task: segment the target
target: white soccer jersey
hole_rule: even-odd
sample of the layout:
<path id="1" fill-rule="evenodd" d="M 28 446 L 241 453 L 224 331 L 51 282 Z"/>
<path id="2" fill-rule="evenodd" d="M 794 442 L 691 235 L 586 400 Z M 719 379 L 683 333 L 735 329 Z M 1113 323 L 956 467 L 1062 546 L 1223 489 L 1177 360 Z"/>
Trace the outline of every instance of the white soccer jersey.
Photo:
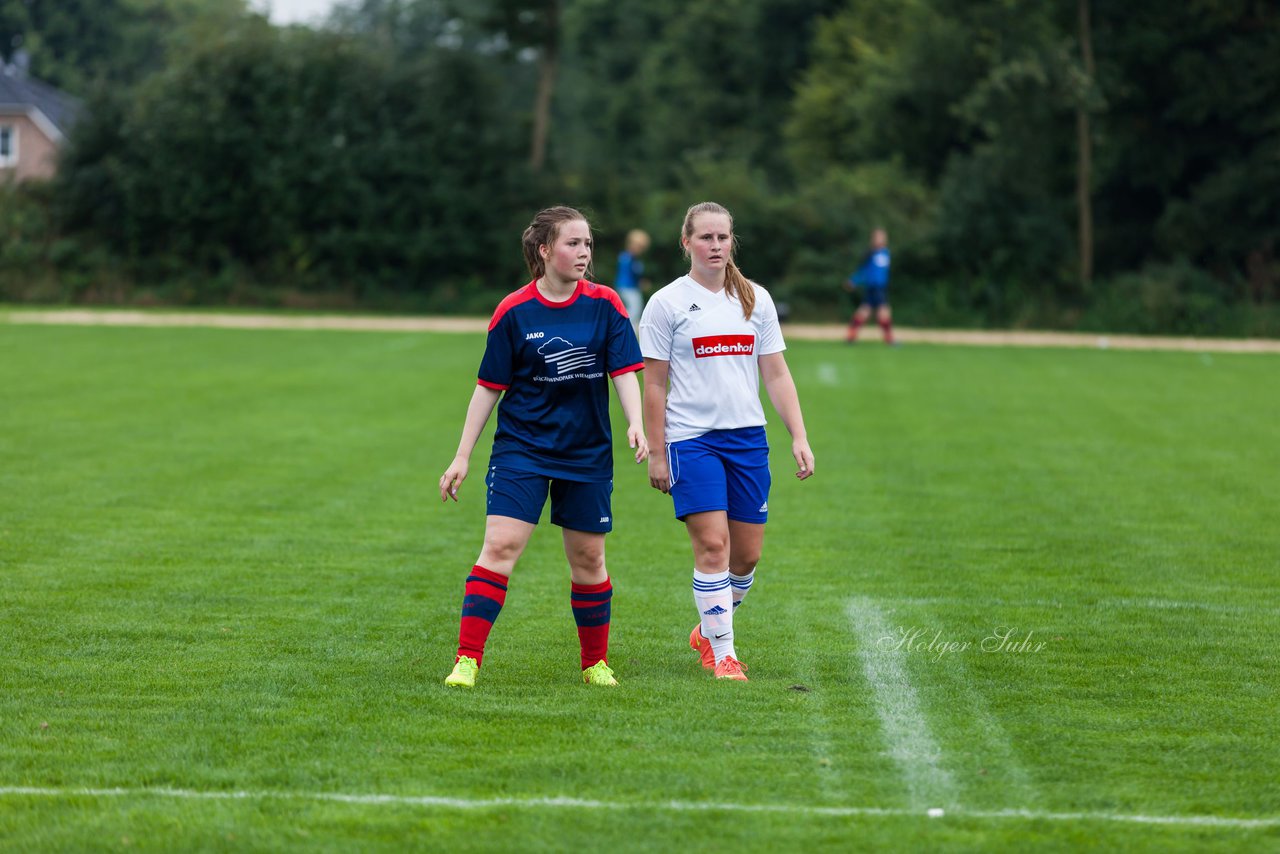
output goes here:
<path id="1" fill-rule="evenodd" d="M 753 283 L 756 299 L 751 319 L 744 319 L 740 302 L 723 291 L 714 294 L 686 275 L 659 290 L 647 303 L 641 320 L 639 336 L 643 357 L 669 362 L 669 384 L 665 422 L 667 443 L 694 438 L 711 430 L 761 426 L 766 423 L 759 395 L 758 357 L 785 350 L 775 305 L 767 290 Z"/>

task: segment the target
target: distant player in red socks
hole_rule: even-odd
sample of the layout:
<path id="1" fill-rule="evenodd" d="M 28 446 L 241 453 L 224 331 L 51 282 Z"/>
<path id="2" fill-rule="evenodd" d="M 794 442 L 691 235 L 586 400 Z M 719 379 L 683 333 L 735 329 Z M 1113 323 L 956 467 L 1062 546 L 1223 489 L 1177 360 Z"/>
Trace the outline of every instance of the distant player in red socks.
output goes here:
<path id="1" fill-rule="evenodd" d="M 637 371 L 644 367 L 636 336 L 620 297 L 611 289 L 585 280 L 592 256 L 592 235 L 585 217 L 569 207 L 542 210 L 523 234 L 523 251 L 533 280 L 501 301 L 490 322 L 486 346 L 456 455 L 439 481 L 441 501 L 458 500 L 459 489 L 468 474 L 470 456 L 496 404 L 499 417 L 487 474 L 487 515 L 483 548 L 466 581 L 455 665 L 445 684 L 454 687 L 474 687 L 488 636 L 505 602 L 510 574 L 527 544 L 550 495 L 552 523 L 560 527 L 571 576 L 570 602 L 580 638 L 582 680 L 591 685 L 617 685 L 607 661 L 612 585 L 605 564 L 604 536 L 612 527 L 611 503 L 613 464 L 608 385 L 611 378 L 627 423 L 627 439 L 638 463 L 648 458 Z"/>
<path id="2" fill-rule="evenodd" d="M 891 321 L 891 310 L 887 295 L 890 271 L 890 255 L 885 229 L 877 228 L 872 232 L 869 250 L 857 270 L 849 278 L 846 287 L 853 293 L 857 287 L 863 289 L 863 298 L 850 320 L 846 338 L 847 343 L 855 343 L 861 328 L 873 309 L 883 333 L 883 340 L 890 345 L 894 344 Z"/>

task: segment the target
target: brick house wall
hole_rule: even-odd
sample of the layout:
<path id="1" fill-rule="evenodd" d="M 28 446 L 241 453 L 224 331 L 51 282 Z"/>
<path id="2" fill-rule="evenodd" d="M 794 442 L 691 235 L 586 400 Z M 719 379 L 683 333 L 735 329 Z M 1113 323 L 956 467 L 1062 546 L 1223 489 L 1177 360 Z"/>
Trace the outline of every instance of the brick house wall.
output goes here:
<path id="1" fill-rule="evenodd" d="M 0 180 L 22 181 L 32 179 L 46 179 L 52 177 L 56 171 L 58 146 L 29 115 L 0 112 L 0 131 L 7 130 L 11 156 L 7 160 L 0 156 Z"/>

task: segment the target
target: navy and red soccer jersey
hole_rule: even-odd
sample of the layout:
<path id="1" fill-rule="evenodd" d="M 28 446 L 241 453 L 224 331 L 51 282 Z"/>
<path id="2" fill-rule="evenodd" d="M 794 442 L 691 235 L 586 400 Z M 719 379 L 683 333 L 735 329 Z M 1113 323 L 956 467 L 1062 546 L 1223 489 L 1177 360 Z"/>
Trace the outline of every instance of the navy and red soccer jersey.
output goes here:
<path id="1" fill-rule="evenodd" d="M 533 281 L 500 302 L 490 323 L 486 348 L 477 379 L 481 386 L 503 391 L 490 465 L 500 464 L 550 477 L 582 481 L 612 480 L 612 442 L 609 418 L 609 379 L 644 367 L 636 336 L 618 295 L 608 287 L 580 280 L 571 298 L 559 304 L 543 298 Z"/>

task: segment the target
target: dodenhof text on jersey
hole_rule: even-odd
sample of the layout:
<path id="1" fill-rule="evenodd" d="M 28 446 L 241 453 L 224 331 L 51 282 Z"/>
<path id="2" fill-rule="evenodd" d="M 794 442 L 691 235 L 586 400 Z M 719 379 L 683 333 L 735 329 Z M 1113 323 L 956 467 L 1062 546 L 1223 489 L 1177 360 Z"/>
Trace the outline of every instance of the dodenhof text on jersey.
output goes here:
<path id="1" fill-rule="evenodd" d="M 754 353 L 755 335 L 722 335 L 693 338 L 692 342 L 694 355 L 698 358 L 717 356 L 744 355 L 750 356 Z"/>

